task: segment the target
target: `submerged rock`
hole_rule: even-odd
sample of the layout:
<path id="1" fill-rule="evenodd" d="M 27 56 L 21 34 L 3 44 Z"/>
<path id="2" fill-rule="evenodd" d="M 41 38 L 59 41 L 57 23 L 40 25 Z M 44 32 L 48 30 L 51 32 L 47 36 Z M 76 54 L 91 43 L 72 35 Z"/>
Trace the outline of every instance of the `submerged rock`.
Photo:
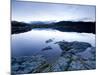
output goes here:
<path id="1" fill-rule="evenodd" d="M 62 49 L 62 53 L 60 57 L 54 62 L 50 64 L 48 64 L 46 58 L 41 55 L 31 56 L 14 57 L 12 59 L 12 74 L 16 74 L 35 73 L 52 72 L 66 71 L 81 70 L 88 70 L 95 69 L 96 67 L 96 48 L 91 46 L 89 43 L 81 42 L 71 42 L 61 41 L 57 43 L 60 47 Z M 44 50 L 47 50 L 52 48 L 48 46 L 49 47 L 44 48 Z"/>
<path id="2" fill-rule="evenodd" d="M 59 42 L 58 43 L 58 44 L 63 51 L 70 51 L 74 53 L 81 52 L 88 48 L 89 47 L 91 47 L 91 44 L 84 42 L 76 42 L 78 41 L 70 42 L 61 41 Z"/>
<path id="3" fill-rule="evenodd" d="M 52 49 L 52 47 L 48 46 L 44 48 L 41 50 L 43 51 Z"/>
<path id="4" fill-rule="evenodd" d="M 46 43 L 54 42 L 53 41 L 54 38 L 46 40 Z"/>
<path id="5" fill-rule="evenodd" d="M 44 64 L 46 64 L 46 61 L 44 57 L 40 55 L 36 55 L 38 56 L 27 56 L 17 57 L 13 57 L 12 60 L 12 65 L 11 70 L 12 68 L 12 74 L 22 74 L 25 73 L 23 74 L 28 73 L 37 72 L 38 69 Z M 15 61 L 15 59 L 16 59 L 16 60 Z M 19 64 L 19 62 L 20 62 L 20 63 Z"/>
<path id="6" fill-rule="evenodd" d="M 58 44 L 62 50 L 61 58 L 62 57 L 63 57 L 70 60 L 70 62 L 66 62 L 70 64 L 69 65 L 66 70 L 69 70 L 67 71 L 72 70 L 82 70 L 95 69 L 96 67 L 96 48 L 91 46 L 89 43 L 81 42 L 76 42 L 78 41 L 73 42 L 69 42 L 61 41 L 63 42 L 58 42 Z"/>

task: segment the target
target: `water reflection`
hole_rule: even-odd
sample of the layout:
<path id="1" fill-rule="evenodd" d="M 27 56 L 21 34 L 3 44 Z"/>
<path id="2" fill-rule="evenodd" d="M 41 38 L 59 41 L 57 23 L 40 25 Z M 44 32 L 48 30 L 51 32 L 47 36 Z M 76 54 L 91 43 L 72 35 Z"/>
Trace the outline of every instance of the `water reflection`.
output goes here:
<path id="1" fill-rule="evenodd" d="M 74 41 L 87 42 L 91 44 L 93 46 L 95 46 L 95 34 L 89 33 L 85 33 L 69 32 L 62 32 L 57 30 L 47 29 L 41 29 L 43 30 L 38 29 L 34 29 L 28 32 L 17 34 L 13 34 L 12 37 L 12 56 L 29 56 L 33 55 L 42 54 L 45 56 L 48 61 L 53 59 L 54 60 L 58 58 L 59 57 L 61 53 L 61 50 L 60 47 L 56 44 L 53 43 L 64 40 L 70 42 Z M 43 50 L 44 49 L 46 50 Z"/>

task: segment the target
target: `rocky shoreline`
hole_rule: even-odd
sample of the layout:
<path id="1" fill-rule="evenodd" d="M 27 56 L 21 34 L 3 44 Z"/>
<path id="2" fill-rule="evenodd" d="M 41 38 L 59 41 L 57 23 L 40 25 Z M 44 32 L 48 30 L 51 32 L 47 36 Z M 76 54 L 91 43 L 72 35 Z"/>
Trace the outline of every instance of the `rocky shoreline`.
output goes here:
<path id="1" fill-rule="evenodd" d="M 11 71 L 12 69 L 12 74 L 22 74 L 37 73 L 52 72 L 68 71 L 81 70 L 88 70 L 95 69 L 96 67 L 96 48 L 92 46 L 91 45 L 91 44 L 83 42 L 78 42 L 76 41 L 72 42 L 61 41 L 57 42 L 54 44 L 58 44 L 62 50 L 62 53 L 58 60 L 55 60 L 57 61 L 51 64 L 48 64 L 46 61 L 45 57 L 43 55 L 29 56 L 16 57 L 12 57 L 11 66 L 12 64 Z"/>

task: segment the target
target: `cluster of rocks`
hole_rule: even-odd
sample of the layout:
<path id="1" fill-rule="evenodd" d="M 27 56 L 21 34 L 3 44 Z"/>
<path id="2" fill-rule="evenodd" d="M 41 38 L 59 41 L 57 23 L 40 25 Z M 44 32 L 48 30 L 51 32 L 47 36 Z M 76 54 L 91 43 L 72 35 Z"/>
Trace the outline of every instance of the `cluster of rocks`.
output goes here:
<path id="1" fill-rule="evenodd" d="M 12 57 L 12 62 L 11 65 L 12 63 L 11 71 L 12 69 L 12 74 L 19 74 L 32 73 L 39 72 L 40 69 L 46 66 L 47 66 L 45 58 L 41 55 L 36 55 L 38 56 L 26 56 L 16 57 Z"/>
<path id="2" fill-rule="evenodd" d="M 41 56 L 43 55 L 31 56 L 15 57 L 12 58 L 12 73 L 15 74 L 36 73 L 51 72 L 69 71 L 80 70 L 86 70 L 95 69 L 96 67 L 96 50 L 95 50 L 96 48 L 92 46 L 88 43 L 83 42 L 79 42 L 75 41 L 73 42 L 59 41 L 61 42 L 57 42 L 54 44 L 58 44 L 62 50 L 62 53 L 58 60 L 55 60 L 57 61 L 51 64 L 48 64 L 46 61 L 45 57 Z"/>
<path id="3" fill-rule="evenodd" d="M 96 67 L 96 49 L 95 51 L 96 48 L 91 46 L 91 44 L 83 42 L 79 42 L 75 41 L 73 42 L 59 41 L 61 42 L 57 42 L 54 44 L 58 44 L 62 50 L 62 54 L 61 55 L 57 61 L 51 65 L 50 66 L 49 70 L 50 71 L 46 70 L 42 72 L 54 72 L 67 71 L 82 70 L 89 70 L 97 68 Z"/>

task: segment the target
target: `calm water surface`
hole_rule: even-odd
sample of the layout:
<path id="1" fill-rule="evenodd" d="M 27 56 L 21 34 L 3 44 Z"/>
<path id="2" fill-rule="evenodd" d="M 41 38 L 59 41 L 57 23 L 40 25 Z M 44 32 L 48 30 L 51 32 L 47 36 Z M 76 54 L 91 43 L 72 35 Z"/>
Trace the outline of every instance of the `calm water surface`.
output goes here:
<path id="1" fill-rule="evenodd" d="M 87 42 L 91 44 L 93 46 L 95 46 L 95 34 L 89 33 L 85 33 L 69 32 L 62 32 L 57 30 L 47 29 L 34 29 L 30 31 L 24 33 L 14 34 L 10 37 L 12 37 L 12 56 L 28 56 L 42 54 L 46 57 L 47 61 L 52 62 L 58 58 L 59 58 L 60 55 L 62 51 L 61 50 L 59 46 L 59 45 L 53 43 L 64 40 L 70 42 L 74 41 Z M 48 40 L 50 39 L 54 40 L 49 43 L 46 43 L 47 39 Z M 49 47 L 48 46 L 52 48 L 50 49 L 46 50 L 42 50 L 47 47 Z"/>

